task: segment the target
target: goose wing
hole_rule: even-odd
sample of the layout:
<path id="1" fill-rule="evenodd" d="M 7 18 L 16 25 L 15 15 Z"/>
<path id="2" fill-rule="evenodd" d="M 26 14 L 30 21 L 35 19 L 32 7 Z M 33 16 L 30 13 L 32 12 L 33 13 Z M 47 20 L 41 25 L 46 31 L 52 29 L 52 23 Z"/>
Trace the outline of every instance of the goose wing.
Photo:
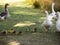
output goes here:
<path id="1" fill-rule="evenodd" d="M 0 15 L 2 17 L 6 15 L 7 13 L 6 12 L 2 12 Z"/>

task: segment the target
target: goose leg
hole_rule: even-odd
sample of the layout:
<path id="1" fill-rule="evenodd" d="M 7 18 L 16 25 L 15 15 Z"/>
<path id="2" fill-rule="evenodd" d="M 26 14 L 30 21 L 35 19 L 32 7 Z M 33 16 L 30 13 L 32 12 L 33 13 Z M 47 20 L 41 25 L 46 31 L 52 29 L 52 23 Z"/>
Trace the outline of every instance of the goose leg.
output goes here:
<path id="1" fill-rule="evenodd" d="M 45 30 L 45 32 L 48 32 L 49 30 L 50 29 L 45 27 L 45 26 L 43 27 Z"/>

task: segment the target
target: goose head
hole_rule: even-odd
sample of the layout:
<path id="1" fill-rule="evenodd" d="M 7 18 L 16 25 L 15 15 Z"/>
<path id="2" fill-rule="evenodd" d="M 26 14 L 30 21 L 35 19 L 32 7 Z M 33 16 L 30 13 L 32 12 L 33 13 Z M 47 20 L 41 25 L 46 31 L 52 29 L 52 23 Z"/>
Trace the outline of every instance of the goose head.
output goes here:
<path id="1" fill-rule="evenodd" d="M 7 4 L 6 2 L 5 6 L 9 6 L 8 2 Z"/>
<path id="2" fill-rule="evenodd" d="M 53 2 L 52 5 L 53 6 L 56 4 Z"/>
<path id="3" fill-rule="evenodd" d="M 5 5 L 5 8 L 6 10 L 9 5 L 7 2 Z"/>
<path id="4" fill-rule="evenodd" d="M 50 14 L 49 14 L 47 10 L 45 11 L 46 15 L 46 19 L 50 21 L 53 21 L 54 16 L 53 16 Z"/>
<path id="5" fill-rule="evenodd" d="M 46 17 L 48 17 L 49 14 L 47 10 L 45 10 Z"/>

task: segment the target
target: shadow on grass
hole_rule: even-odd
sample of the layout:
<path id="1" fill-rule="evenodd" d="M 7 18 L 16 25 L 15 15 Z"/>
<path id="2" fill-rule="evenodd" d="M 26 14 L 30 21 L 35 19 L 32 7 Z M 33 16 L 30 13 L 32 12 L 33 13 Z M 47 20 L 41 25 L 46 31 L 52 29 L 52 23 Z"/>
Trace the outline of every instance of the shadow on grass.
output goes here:
<path id="1" fill-rule="evenodd" d="M 23 30 L 23 31 L 26 30 L 26 28 L 29 28 L 31 30 L 35 27 L 37 28 L 38 32 L 42 32 L 42 30 L 45 31 L 42 29 L 41 25 L 44 19 L 45 19 L 45 14 L 41 12 L 41 10 L 40 9 L 26 8 L 26 7 L 21 8 L 21 7 L 14 7 L 12 6 L 12 7 L 9 7 L 9 12 L 11 16 L 10 17 L 7 21 L 2 21 L 0 22 L 0 26 L 1 28 L 0 29 L 2 31 L 2 30 L 8 30 L 12 28 L 17 31 Z M 20 25 L 20 27 L 14 27 L 14 25 Z M 55 29 L 55 26 L 53 26 L 53 28 L 51 29 L 53 33 L 53 30 Z M 35 25 L 32 24 L 32 23 L 35 23 Z M 2 9 L 1 9 L 2 12 Z M 26 21 L 27 21 L 27 22 Z M 29 22 L 28 21 L 29 21 Z M 27 23 L 28 22 L 28 23 Z M 22 26 L 22 27 L 21 27 Z"/>
<path id="2" fill-rule="evenodd" d="M 60 36 L 56 33 L 38 33 L 34 34 L 30 33 L 30 34 L 16 35 L 10 35 L 4 36 L 0 36 L 0 40 L 2 40 L 0 43 L 1 44 L 3 45 L 16 43 L 16 44 L 20 43 L 22 45 L 59 45 L 60 43 Z M 17 41 L 19 42 L 16 42 Z"/>

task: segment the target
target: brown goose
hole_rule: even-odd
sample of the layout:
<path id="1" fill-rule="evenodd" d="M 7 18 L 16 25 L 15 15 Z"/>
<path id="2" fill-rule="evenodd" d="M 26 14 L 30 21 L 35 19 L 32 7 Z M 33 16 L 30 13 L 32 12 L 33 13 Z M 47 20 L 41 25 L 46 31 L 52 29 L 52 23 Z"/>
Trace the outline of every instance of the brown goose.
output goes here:
<path id="1" fill-rule="evenodd" d="M 0 17 L 2 20 L 6 20 L 9 15 L 8 6 L 10 4 L 5 4 L 5 8 L 4 12 L 0 13 Z"/>

